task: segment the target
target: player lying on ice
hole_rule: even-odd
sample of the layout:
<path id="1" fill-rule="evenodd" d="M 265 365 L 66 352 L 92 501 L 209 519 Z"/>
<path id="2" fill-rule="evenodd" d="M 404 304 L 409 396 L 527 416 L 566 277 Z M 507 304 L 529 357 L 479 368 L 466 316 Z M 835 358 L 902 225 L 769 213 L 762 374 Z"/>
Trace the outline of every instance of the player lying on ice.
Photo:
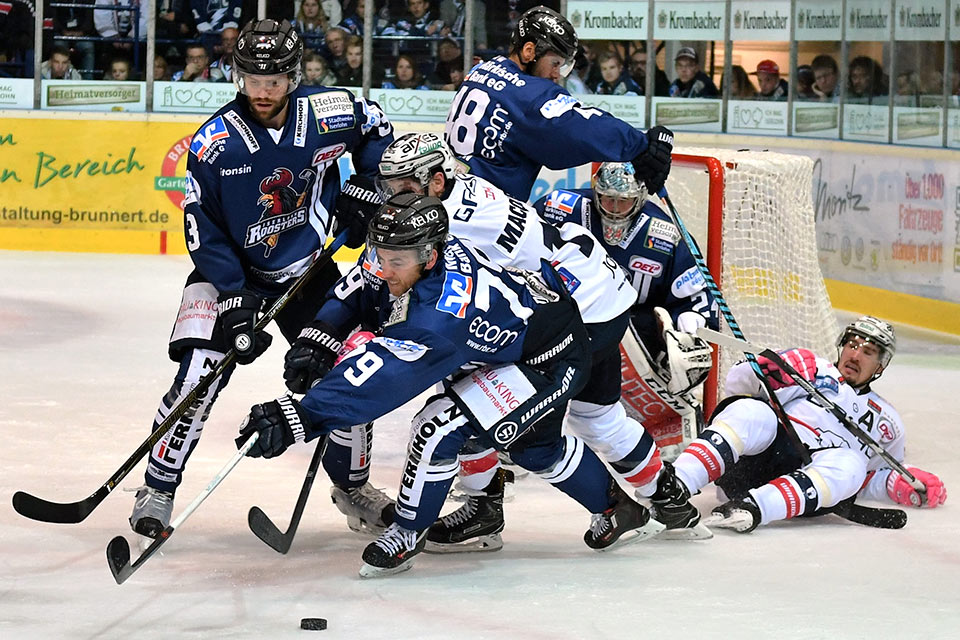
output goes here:
<path id="1" fill-rule="evenodd" d="M 731 500 L 715 508 L 703 524 L 748 533 L 763 524 L 829 509 L 854 496 L 918 507 L 937 507 L 947 499 L 946 488 L 936 475 L 910 466 L 908 470 L 927 487 L 925 499 L 896 472 L 884 466 L 883 459 L 862 444 L 840 421 L 809 399 L 807 393 L 769 359 L 757 357 L 792 422 L 795 431 L 810 453 L 811 462 L 806 465 L 785 437 L 773 410 L 761 397 L 760 382 L 746 361 L 731 368 L 725 384 L 729 396 L 718 408 L 706 430 L 683 451 L 675 462 L 675 473 L 690 496 L 714 481 Z M 837 341 L 838 355 L 835 365 L 803 348 L 783 352 L 783 358 L 899 461 L 904 461 L 905 430 L 898 412 L 869 386 L 888 367 L 896 349 L 896 336 L 890 323 L 865 315 L 845 327 Z"/>
<path id="2" fill-rule="evenodd" d="M 260 437 L 249 456 L 278 456 L 290 445 L 384 416 L 442 380 L 445 391 L 430 398 L 414 419 L 393 522 L 364 552 L 361 576 L 372 577 L 405 571 L 425 545 L 427 528 L 436 520 L 459 466 L 457 456 L 466 440 L 474 438 L 500 450 L 509 450 L 514 461 L 569 495 L 593 514 L 591 527 L 584 535 L 585 544 L 599 551 L 654 535 L 665 528 L 646 509 L 621 490 L 598 457 L 575 436 L 561 436 L 561 424 L 568 400 L 581 389 L 590 360 L 589 340 L 577 307 L 550 263 L 542 263 L 540 271 L 506 271 L 453 235 L 448 237 L 448 215 L 439 198 L 406 193 L 392 197 L 370 221 L 366 253 L 333 290 L 317 318 L 331 334 L 358 326 L 378 333 L 378 337 L 354 350 L 308 390 L 302 402 L 286 397 L 252 407 L 237 443 L 259 430 Z"/>

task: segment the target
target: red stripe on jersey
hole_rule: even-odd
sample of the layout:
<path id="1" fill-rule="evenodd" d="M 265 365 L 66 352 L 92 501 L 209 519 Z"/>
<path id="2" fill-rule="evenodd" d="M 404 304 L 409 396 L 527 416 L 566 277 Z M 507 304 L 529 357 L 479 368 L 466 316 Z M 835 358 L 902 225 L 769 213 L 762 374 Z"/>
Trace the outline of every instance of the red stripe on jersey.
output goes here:
<path id="1" fill-rule="evenodd" d="M 685 450 L 697 458 L 707 471 L 709 481 L 712 482 L 719 478 L 723 472 L 721 460 L 712 450 L 700 442 L 695 441 Z"/>
<path id="2" fill-rule="evenodd" d="M 499 461 L 497 452 L 494 451 L 482 457 L 474 459 L 461 459 L 461 471 L 463 475 L 473 475 L 485 472 L 495 467 Z"/>
<path id="3" fill-rule="evenodd" d="M 641 487 L 652 482 L 663 467 L 663 464 L 660 457 L 659 450 L 654 449 L 654 453 L 651 457 L 649 461 L 640 471 L 633 475 L 625 478 L 630 484 L 637 487 Z"/>
<path id="4" fill-rule="evenodd" d="M 798 515 L 801 511 L 801 497 L 794 486 L 785 478 L 779 477 L 769 483 L 779 490 L 786 504 L 786 518 L 789 519 Z"/>
<path id="5" fill-rule="evenodd" d="M 0 2 L 0 14 L 7 15 L 12 12 L 13 7 L 12 3 L 4 2 Z"/>

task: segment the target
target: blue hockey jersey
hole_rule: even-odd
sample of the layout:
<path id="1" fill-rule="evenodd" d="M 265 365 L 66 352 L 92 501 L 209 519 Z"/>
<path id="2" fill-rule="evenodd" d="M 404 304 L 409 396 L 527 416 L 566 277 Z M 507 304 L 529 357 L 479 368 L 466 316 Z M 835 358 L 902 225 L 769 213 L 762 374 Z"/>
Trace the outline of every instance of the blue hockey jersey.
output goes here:
<path id="1" fill-rule="evenodd" d="M 678 316 L 685 311 L 694 311 L 704 316 L 709 328 L 718 329 L 718 309 L 694 260 L 678 229 L 663 210 L 648 199 L 619 243 L 612 246 L 604 242 L 604 246 L 610 256 L 628 272 L 638 297 L 632 313 L 633 322 L 645 337 L 659 334 L 649 310 L 656 306 L 664 307 L 676 323 Z M 533 205 L 544 219 L 554 224 L 575 222 L 585 227 L 602 241 L 603 231 L 600 218 L 593 201 L 593 191 L 589 189 L 565 190 L 557 189 L 542 198 Z"/>
<path id="2" fill-rule="evenodd" d="M 386 282 L 381 279 L 374 251 L 367 251 L 330 292 L 316 319 L 346 329 L 360 325 L 378 333 L 378 337 L 354 350 L 304 396 L 302 404 L 313 424 L 306 440 L 329 431 L 369 422 L 394 410 L 466 365 L 512 363 L 530 357 L 529 348 L 543 342 L 543 336 L 528 333 L 528 323 L 539 303 L 523 278 L 505 271 L 451 235 L 437 264 L 400 298 L 391 297 Z"/>
<path id="3" fill-rule="evenodd" d="M 647 135 L 629 124 L 597 108 L 583 106 L 562 87 L 549 80 L 524 73 L 519 66 L 508 58 L 498 56 L 474 67 L 466 77 L 452 103 L 445 126 L 445 139 L 456 154 L 469 164 L 471 173 L 486 179 L 515 198 L 527 200 L 539 172 L 545 166 L 551 169 L 563 169 L 601 161 L 630 161 L 647 148 Z"/>
<path id="4" fill-rule="evenodd" d="M 184 220 L 188 251 L 199 272 L 221 292 L 246 288 L 267 296 L 286 290 L 285 282 L 300 275 L 323 246 L 334 226 L 332 212 L 342 184 L 337 159 L 349 150 L 358 173 L 373 177 L 377 174 L 377 164 L 385 147 L 393 140 L 393 129 L 378 105 L 343 89 L 301 86 L 291 93 L 287 118 L 278 139 L 250 115 L 245 98 L 239 95 L 204 123 L 193 137 L 187 162 Z"/>

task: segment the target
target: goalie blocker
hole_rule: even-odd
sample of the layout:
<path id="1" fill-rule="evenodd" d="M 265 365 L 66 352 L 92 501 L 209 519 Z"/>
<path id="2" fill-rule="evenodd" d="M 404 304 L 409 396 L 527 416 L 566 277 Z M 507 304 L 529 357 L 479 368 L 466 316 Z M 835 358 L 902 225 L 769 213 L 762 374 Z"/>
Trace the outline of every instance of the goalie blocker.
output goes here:
<path id="1" fill-rule="evenodd" d="M 662 328 L 663 344 L 658 358 L 653 356 L 631 323 L 620 344 L 622 378 L 621 383 L 622 400 L 629 416 L 639 421 L 655 440 L 663 458 L 669 461 L 674 460 L 688 443 L 697 437 L 703 426 L 703 418 L 701 404 L 702 384 L 710 370 L 712 349 L 701 338 L 675 330 L 668 312 L 659 306 L 653 310 Z"/>

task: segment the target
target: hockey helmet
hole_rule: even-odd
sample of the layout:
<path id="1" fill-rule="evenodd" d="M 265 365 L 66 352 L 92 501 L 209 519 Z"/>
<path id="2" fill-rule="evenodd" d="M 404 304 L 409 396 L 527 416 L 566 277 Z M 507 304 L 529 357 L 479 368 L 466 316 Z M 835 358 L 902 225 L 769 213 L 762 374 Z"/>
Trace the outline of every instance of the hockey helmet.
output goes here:
<path id="1" fill-rule="evenodd" d="M 287 74 L 289 81 L 287 93 L 294 91 L 301 81 L 301 65 L 304 47 L 302 39 L 288 20 L 279 22 L 269 19 L 248 22 L 239 34 L 234 53 L 234 82 L 241 93 L 246 94 L 244 76 L 249 75 L 272 75 Z"/>
<path id="2" fill-rule="evenodd" d="M 869 315 L 865 315 L 858 318 L 844 328 L 837 340 L 838 356 L 851 337 L 859 337 L 866 342 L 876 345 L 880 350 L 879 360 L 880 368 L 874 375 L 872 379 L 876 379 L 888 365 L 896 351 L 896 335 L 893 327 L 890 323 Z"/>
<path id="3" fill-rule="evenodd" d="M 539 5 L 524 12 L 519 19 L 511 35 L 511 51 L 518 54 L 527 42 L 535 43 L 535 62 L 548 52 L 553 52 L 565 59 L 559 71 L 564 78 L 573 70 L 575 58 L 579 47 L 578 38 L 572 24 L 561 14 L 543 5 Z"/>
<path id="4" fill-rule="evenodd" d="M 407 133 L 395 139 L 383 152 L 379 166 L 379 175 L 377 181 L 377 188 L 385 199 L 409 189 L 410 185 L 404 178 L 409 178 L 419 185 L 420 189 L 419 193 L 425 193 L 428 183 L 437 171 L 442 171 L 449 183 L 457 174 L 465 172 L 466 166 L 456 158 L 442 137 L 432 133 Z"/>
<path id="5" fill-rule="evenodd" d="M 593 199 L 601 220 L 604 240 L 608 245 L 615 245 L 619 243 L 630 224 L 647 200 L 648 192 L 645 183 L 636 178 L 634 166 L 628 162 L 606 162 L 601 165 L 592 179 Z"/>
<path id="6" fill-rule="evenodd" d="M 434 197 L 411 193 L 402 193 L 392 197 L 381 206 L 369 223 L 367 237 L 367 246 L 376 249 L 402 250 L 413 249 L 418 251 L 418 261 L 423 264 L 429 261 L 432 249 L 439 249 L 445 243 L 449 228 L 448 215 L 441 201 Z"/>

